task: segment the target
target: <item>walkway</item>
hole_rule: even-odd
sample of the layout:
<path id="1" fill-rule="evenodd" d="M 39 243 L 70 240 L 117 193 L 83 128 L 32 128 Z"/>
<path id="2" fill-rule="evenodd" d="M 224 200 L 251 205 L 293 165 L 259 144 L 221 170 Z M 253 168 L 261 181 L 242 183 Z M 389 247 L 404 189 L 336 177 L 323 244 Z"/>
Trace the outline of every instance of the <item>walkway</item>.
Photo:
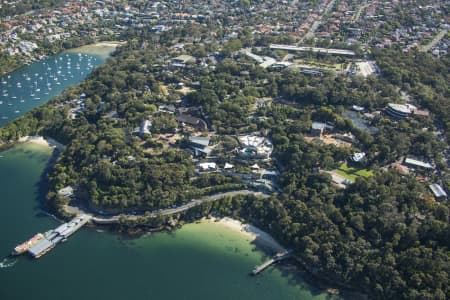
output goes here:
<path id="1" fill-rule="evenodd" d="M 256 266 L 254 270 L 252 271 L 252 275 L 256 275 L 260 273 L 266 269 L 268 267 L 277 262 L 288 258 L 292 256 L 293 250 L 288 250 L 284 252 L 278 253 L 272 258 L 266 262 L 259 266 Z"/>

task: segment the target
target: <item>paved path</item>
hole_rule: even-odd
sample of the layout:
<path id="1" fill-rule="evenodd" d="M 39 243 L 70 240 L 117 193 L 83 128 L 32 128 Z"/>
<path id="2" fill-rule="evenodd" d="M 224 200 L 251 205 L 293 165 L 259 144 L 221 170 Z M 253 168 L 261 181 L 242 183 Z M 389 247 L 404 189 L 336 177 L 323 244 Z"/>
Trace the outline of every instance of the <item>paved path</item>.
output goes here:
<path id="1" fill-rule="evenodd" d="M 363 10 L 368 7 L 368 4 L 365 2 L 360 4 L 356 13 L 353 17 L 351 21 L 353 23 L 358 22 L 360 17 Z"/>
<path id="2" fill-rule="evenodd" d="M 440 31 L 438 35 L 435 36 L 431 42 L 426 45 L 422 46 L 420 50 L 422 52 L 426 52 L 430 50 L 432 48 L 447 34 L 448 30 L 447 29 L 443 29 L 445 30 Z"/>
<path id="3" fill-rule="evenodd" d="M 199 199 L 194 199 L 187 203 L 182 205 L 175 208 L 171 208 L 165 209 L 158 211 L 152 211 L 146 214 L 133 215 L 131 214 L 125 214 L 109 216 L 94 215 L 86 212 L 82 212 L 79 208 L 66 205 L 65 208 L 66 212 L 73 213 L 84 213 L 92 216 L 92 220 L 96 223 L 101 224 L 110 224 L 117 223 L 121 217 L 125 217 L 129 220 L 136 220 L 139 218 L 144 216 L 149 217 L 166 216 L 175 214 L 183 212 L 200 205 L 208 202 L 212 202 L 227 197 L 233 197 L 239 195 L 253 195 L 266 198 L 270 196 L 260 192 L 256 192 L 249 190 L 240 190 L 236 191 L 225 192 L 203 197 Z"/>
<path id="4" fill-rule="evenodd" d="M 314 21 L 309 30 L 303 38 L 302 37 L 299 43 L 300 44 L 302 43 L 304 39 L 309 39 L 314 37 L 315 33 L 315 32 L 321 23 L 323 16 L 327 14 L 333 7 L 336 1 L 337 0 L 331 0 L 326 7 L 321 15 Z"/>

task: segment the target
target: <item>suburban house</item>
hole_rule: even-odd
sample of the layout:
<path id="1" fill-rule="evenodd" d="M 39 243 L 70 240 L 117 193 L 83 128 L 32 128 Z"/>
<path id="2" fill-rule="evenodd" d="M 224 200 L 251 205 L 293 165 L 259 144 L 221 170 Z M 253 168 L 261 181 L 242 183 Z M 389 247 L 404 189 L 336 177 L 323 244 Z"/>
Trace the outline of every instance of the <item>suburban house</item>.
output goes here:
<path id="1" fill-rule="evenodd" d="M 199 131 L 207 131 L 208 127 L 206 123 L 203 119 L 198 118 L 185 114 L 181 114 L 176 116 L 176 120 L 180 125 L 181 126 L 185 126 L 186 124 L 193 127 L 194 128 Z"/>

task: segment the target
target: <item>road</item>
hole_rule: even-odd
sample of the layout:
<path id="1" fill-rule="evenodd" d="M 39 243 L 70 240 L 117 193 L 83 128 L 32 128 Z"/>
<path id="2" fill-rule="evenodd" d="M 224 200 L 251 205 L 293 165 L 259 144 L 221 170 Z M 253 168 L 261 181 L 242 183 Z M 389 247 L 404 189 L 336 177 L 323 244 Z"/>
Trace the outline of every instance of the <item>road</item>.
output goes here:
<path id="1" fill-rule="evenodd" d="M 359 19 L 363 10 L 368 7 L 368 4 L 364 2 L 365 3 L 363 3 L 359 6 L 357 11 L 355 15 L 353 17 L 351 22 L 354 23 L 358 22 Z"/>
<path id="2" fill-rule="evenodd" d="M 71 206 L 65 206 L 65 211 L 69 213 L 83 213 L 92 216 L 92 220 L 96 223 L 101 224 L 110 224 L 117 223 L 121 217 L 125 217 L 129 220 L 138 220 L 139 218 L 144 216 L 149 217 L 166 216 L 175 214 L 183 212 L 188 210 L 192 208 L 203 204 L 208 202 L 212 202 L 227 197 L 233 197 L 239 195 L 253 195 L 266 198 L 270 196 L 260 192 L 256 192 L 249 190 L 240 190 L 236 191 L 225 192 L 203 197 L 199 199 L 194 199 L 187 203 L 177 207 L 173 208 L 169 208 L 158 211 L 153 211 L 146 214 L 132 215 L 134 214 L 125 214 L 109 216 L 94 215 L 91 213 L 81 211 L 80 208 L 76 208 Z"/>
<path id="3" fill-rule="evenodd" d="M 304 37 L 300 40 L 299 44 L 301 44 L 302 43 L 304 39 L 309 39 L 314 37 L 315 32 L 321 23 L 321 21 L 324 15 L 326 15 L 333 7 L 336 1 L 337 0 L 331 0 L 323 12 L 313 23 L 309 30 Z"/>
<path id="4" fill-rule="evenodd" d="M 426 52 L 430 50 L 432 48 L 447 34 L 448 30 L 446 29 L 442 30 L 441 30 L 438 35 L 435 36 L 431 42 L 426 45 L 422 46 L 420 50 L 422 52 Z"/>

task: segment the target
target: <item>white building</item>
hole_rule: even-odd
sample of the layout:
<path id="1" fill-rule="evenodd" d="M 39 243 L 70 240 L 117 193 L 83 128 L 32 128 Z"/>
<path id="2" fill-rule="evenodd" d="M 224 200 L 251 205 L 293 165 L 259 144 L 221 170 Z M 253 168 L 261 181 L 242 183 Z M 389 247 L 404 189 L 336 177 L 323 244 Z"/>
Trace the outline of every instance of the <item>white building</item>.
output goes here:
<path id="1" fill-rule="evenodd" d="M 237 137 L 241 145 L 241 148 L 238 155 L 245 157 L 258 158 L 269 158 L 273 150 L 273 146 L 270 141 L 263 137 L 252 135 L 248 135 L 244 136 Z"/>

